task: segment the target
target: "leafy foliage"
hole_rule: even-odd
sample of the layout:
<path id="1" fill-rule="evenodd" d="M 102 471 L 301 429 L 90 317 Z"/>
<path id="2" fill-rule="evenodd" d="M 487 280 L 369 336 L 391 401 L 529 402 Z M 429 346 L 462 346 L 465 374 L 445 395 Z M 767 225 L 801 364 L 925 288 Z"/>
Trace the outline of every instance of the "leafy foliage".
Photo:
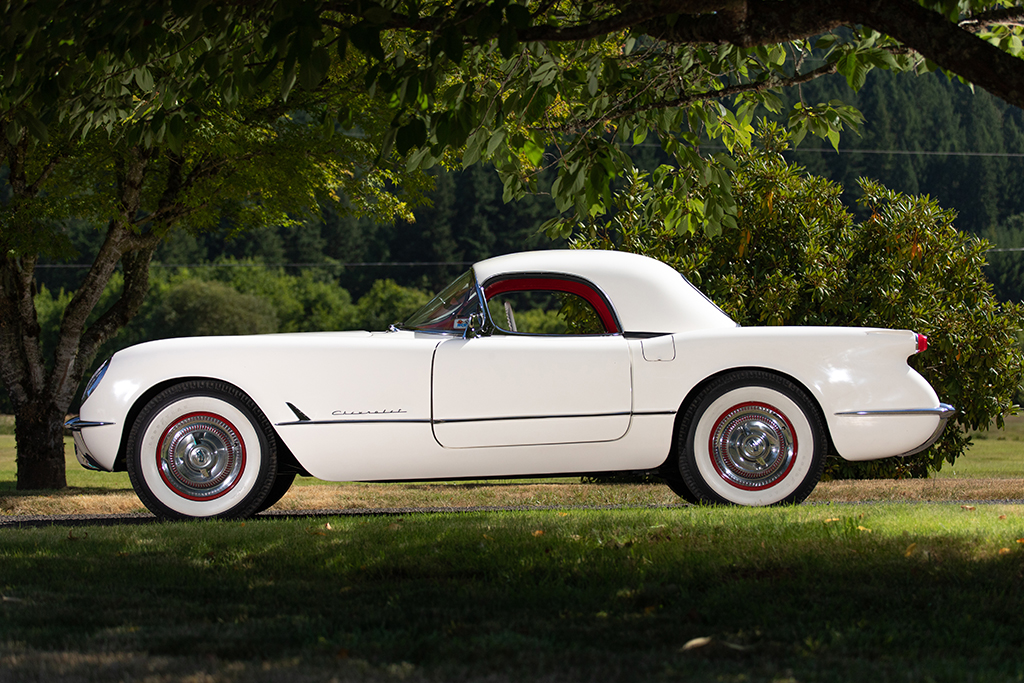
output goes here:
<path id="1" fill-rule="evenodd" d="M 997 302 L 983 273 L 986 242 L 955 230 L 952 215 L 927 198 L 902 195 L 865 179 L 859 182 L 868 219 L 857 223 L 841 201 L 842 187 L 786 163 L 779 154 L 788 146 L 784 135 L 772 126 L 759 132 L 765 149 L 739 153 L 729 176 L 737 202 L 737 228 L 715 239 L 667 226 L 662 206 L 651 202 L 653 184 L 679 172 L 660 169 L 650 176 L 636 172 L 623 190 L 615 194 L 617 212 L 609 221 L 578 224 L 581 234 L 573 246 L 620 249 L 660 258 L 685 274 L 738 322 L 745 325 L 833 325 L 908 328 L 930 336 L 930 349 L 909 361 L 931 382 L 942 399 L 959 410 L 940 441 L 928 451 L 911 457 L 867 463 L 830 462 L 826 471 L 832 477 L 891 476 L 923 476 L 960 456 L 970 441 L 966 430 L 984 428 L 1010 410 L 1024 374 L 1024 360 L 1017 338 L 1024 324 L 1024 308 Z"/>
<path id="2" fill-rule="evenodd" d="M 166 293 L 156 313 L 156 323 L 173 337 L 183 336 L 206 336 L 222 334 L 256 334 L 274 332 L 279 324 L 272 304 L 251 294 L 243 294 L 223 283 L 191 279 L 175 283 Z"/>

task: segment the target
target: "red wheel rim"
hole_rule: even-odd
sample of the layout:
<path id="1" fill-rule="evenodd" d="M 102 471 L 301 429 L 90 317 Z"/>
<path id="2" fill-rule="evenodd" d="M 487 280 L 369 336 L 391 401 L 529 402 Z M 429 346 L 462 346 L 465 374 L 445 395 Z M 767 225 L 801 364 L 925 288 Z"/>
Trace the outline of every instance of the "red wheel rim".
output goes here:
<path id="1" fill-rule="evenodd" d="M 744 490 L 761 490 L 771 488 L 784 480 L 795 464 L 798 452 L 796 432 L 785 414 L 769 404 L 757 402 L 749 402 L 734 406 L 725 411 L 716 421 L 711 431 L 708 447 L 712 463 L 719 476 L 731 486 Z"/>
<path id="2" fill-rule="evenodd" d="M 216 414 L 197 412 L 174 419 L 161 436 L 156 454 L 158 469 L 165 484 L 177 495 L 190 500 L 212 500 L 227 494 L 238 483 L 245 468 L 246 460 L 245 448 L 238 431 L 230 421 Z"/>

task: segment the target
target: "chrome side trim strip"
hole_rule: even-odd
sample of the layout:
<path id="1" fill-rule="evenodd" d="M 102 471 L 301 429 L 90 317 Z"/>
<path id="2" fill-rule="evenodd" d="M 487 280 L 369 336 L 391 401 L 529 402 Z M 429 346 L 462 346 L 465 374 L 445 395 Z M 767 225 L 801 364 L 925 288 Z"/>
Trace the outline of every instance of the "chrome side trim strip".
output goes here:
<path id="1" fill-rule="evenodd" d="M 838 412 L 834 415 L 841 416 L 878 416 L 895 415 L 899 416 L 916 415 L 934 415 L 939 417 L 943 420 L 947 420 L 958 411 L 952 406 L 941 402 L 938 408 L 906 409 L 880 410 L 867 410 Z"/>
<path id="2" fill-rule="evenodd" d="M 275 426 L 314 425 L 337 424 L 368 424 L 372 423 L 379 424 L 412 423 L 420 423 L 431 424 L 431 419 L 366 419 L 312 420 L 301 420 L 275 423 Z"/>
<path id="3" fill-rule="evenodd" d="M 477 422 L 523 420 L 560 419 L 602 417 L 641 416 L 675 415 L 677 411 L 652 411 L 632 413 L 628 411 L 619 412 L 592 414 L 575 414 L 491 417 L 483 418 L 458 418 L 433 420 L 429 419 L 349 419 L 327 420 L 302 420 L 274 423 L 278 426 L 341 424 L 385 424 L 408 423 L 435 424 L 447 424 Z"/>
<path id="4" fill-rule="evenodd" d="M 111 422 L 93 421 L 87 421 L 83 420 L 78 416 L 73 416 L 64 423 L 65 428 L 73 432 L 80 431 L 85 428 L 91 427 L 111 425 L 116 423 Z"/>
<path id="5" fill-rule="evenodd" d="M 443 424 L 477 422 L 505 421 L 522 420 L 557 419 L 580 418 L 629 416 L 633 414 L 627 410 L 623 412 L 619 412 L 595 414 L 575 414 L 553 415 L 517 416 L 510 416 L 479 418 L 458 418 L 433 420 L 433 424 Z"/>
<path id="6" fill-rule="evenodd" d="M 895 457 L 904 457 L 916 454 L 926 449 L 935 443 L 943 432 L 949 419 L 958 411 L 952 406 L 941 402 L 938 408 L 924 409 L 861 411 L 855 411 L 835 413 L 837 415 L 852 416 L 921 415 L 932 415 L 940 417 L 939 422 L 933 434 L 919 446 L 915 448 L 900 454 Z"/>

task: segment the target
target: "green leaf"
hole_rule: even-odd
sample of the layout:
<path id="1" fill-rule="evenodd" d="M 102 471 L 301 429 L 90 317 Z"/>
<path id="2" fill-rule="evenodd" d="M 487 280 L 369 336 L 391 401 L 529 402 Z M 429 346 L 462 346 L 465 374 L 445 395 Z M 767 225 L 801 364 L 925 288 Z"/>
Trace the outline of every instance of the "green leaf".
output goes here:
<path id="1" fill-rule="evenodd" d="M 10 120 L 4 127 L 4 132 L 8 142 L 10 145 L 15 146 L 19 143 L 21 134 L 21 127 L 15 122 Z"/>
<path id="2" fill-rule="evenodd" d="M 25 127 L 35 138 L 44 143 L 49 140 L 49 133 L 47 127 L 38 119 L 34 113 L 26 109 L 21 109 L 16 114 L 16 118 L 17 122 Z M 14 128 L 14 126 L 8 125 L 8 129 Z M 10 140 L 10 131 L 7 138 Z M 18 144 L 16 142 L 11 144 Z"/>
<path id="3" fill-rule="evenodd" d="M 464 52 L 464 47 L 463 36 L 460 30 L 455 27 L 449 27 L 444 30 L 441 38 L 443 51 L 449 59 L 456 64 L 460 64 L 463 58 Z"/>
<path id="4" fill-rule="evenodd" d="M 487 139 L 486 131 L 478 130 L 467 141 L 465 150 L 463 155 L 462 166 L 465 169 L 479 161 L 485 144 Z"/>
<path id="5" fill-rule="evenodd" d="M 380 62 L 385 61 L 385 53 L 381 42 L 380 33 L 380 28 L 364 21 L 353 27 L 349 34 L 349 39 L 354 47 L 355 47 L 366 55 Z"/>
<path id="6" fill-rule="evenodd" d="M 294 58 L 289 58 L 285 60 L 284 69 L 280 86 L 280 95 L 283 101 L 287 101 L 288 96 L 294 86 L 297 79 L 296 66 L 296 62 Z"/>
<path id="7" fill-rule="evenodd" d="M 427 136 L 427 131 L 425 123 L 420 119 L 416 118 L 411 121 L 399 129 L 396 136 L 396 148 L 399 154 L 403 156 L 407 154 L 412 148 L 421 146 L 426 142 Z"/>
<path id="8" fill-rule="evenodd" d="M 511 25 L 518 29 L 523 29 L 527 28 L 532 24 L 533 18 L 528 8 L 517 4 L 510 4 L 505 10 L 505 15 Z"/>
<path id="9" fill-rule="evenodd" d="M 532 138 L 527 138 L 522 150 L 532 165 L 539 166 L 543 159 L 544 151 L 544 147 L 538 144 Z"/>
<path id="10" fill-rule="evenodd" d="M 347 54 L 347 48 L 349 43 L 348 32 L 344 30 L 339 30 L 336 45 L 336 49 L 338 57 L 341 62 L 345 61 Z"/>
<path id="11" fill-rule="evenodd" d="M 814 45 L 814 50 L 826 50 L 832 47 L 838 39 L 837 35 L 827 34 L 818 38 Z"/>
<path id="12" fill-rule="evenodd" d="M 330 67 L 330 56 L 326 48 L 322 46 L 318 46 L 312 51 L 310 55 L 302 64 L 299 71 L 299 81 L 302 87 L 306 90 L 313 90 L 317 88 L 322 81 Z"/>
<path id="13" fill-rule="evenodd" d="M 392 11 L 379 5 L 372 5 L 364 11 L 362 16 L 369 22 L 375 24 L 383 24 L 389 21 L 392 15 Z"/>
<path id="14" fill-rule="evenodd" d="M 486 148 L 485 155 L 489 157 L 494 154 L 494 153 L 503 141 L 505 137 L 505 130 L 499 129 L 493 133 L 488 141 Z"/>
<path id="15" fill-rule="evenodd" d="M 515 55 L 519 44 L 516 29 L 510 24 L 504 24 L 501 28 L 498 38 L 498 43 L 500 52 L 503 58 L 508 59 Z"/>
<path id="16" fill-rule="evenodd" d="M 838 152 L 839 151 L 840 131 L 834 128 L 830 128 L 828 131 L 827 136 L 834 149 Z"/>
<path id="17" fill-rule="evenodd" d="M 152 74 L 148 68 L 142 67 L 134 70 L 134 79 L 139 88 L 146 92 L 152 91 L 154 88 L 154 80 Z"/>

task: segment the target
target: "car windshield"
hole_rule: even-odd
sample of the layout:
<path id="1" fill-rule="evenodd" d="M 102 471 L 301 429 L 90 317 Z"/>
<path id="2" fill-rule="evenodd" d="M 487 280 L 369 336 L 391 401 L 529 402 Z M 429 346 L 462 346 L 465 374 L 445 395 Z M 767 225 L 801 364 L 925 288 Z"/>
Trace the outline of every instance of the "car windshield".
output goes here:
<path id="1" fill-rule="evenodd" d="M 462 332 L 468 327 L 470 315 L 480 312 L 475 278 L 472 269 L 458 278 L 403 323 L 402 328 L 409 330 L 441 332 Z"/>

